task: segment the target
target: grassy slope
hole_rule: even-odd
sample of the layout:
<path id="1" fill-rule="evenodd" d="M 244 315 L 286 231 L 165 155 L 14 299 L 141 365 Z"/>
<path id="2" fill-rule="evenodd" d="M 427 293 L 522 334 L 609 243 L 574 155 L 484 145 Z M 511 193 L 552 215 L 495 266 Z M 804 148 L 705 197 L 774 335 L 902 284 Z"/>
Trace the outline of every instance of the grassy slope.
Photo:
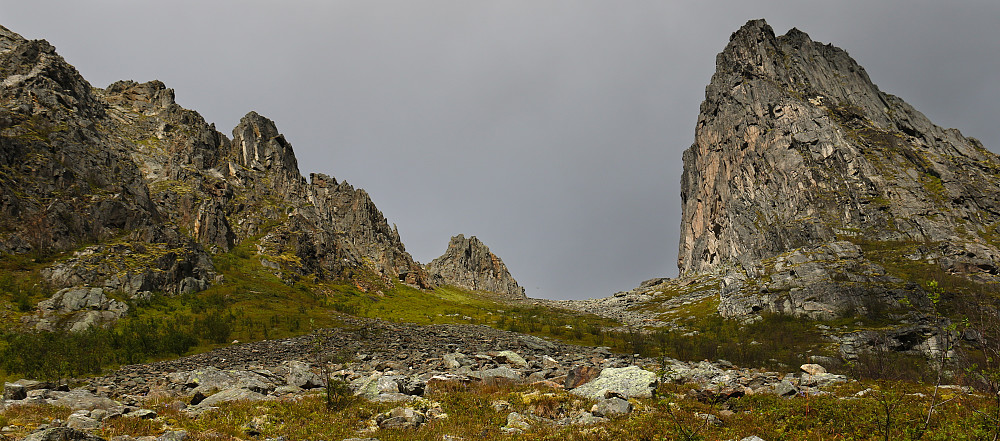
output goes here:
<path id="1" fill-rule="evenodd" d="M 423 291 L 401 284 L 364 292 L 359 286 L 379 285 L 368 280 L 361 284 L 351 281 L 323 282 L 307 277 L 288 285 L 273 270 L 262 267 L 253 241 L 247 241 L 230 251 L 213 257 L 217 270 L 225 280 L 199 293 L 175 296 L 155 295 L 150 302 L 131 302 L 131 315 L 107 332 L 93 335 L 94 340 L 107 340 L 113 335 L 132 334 L 144 348 L 139 352 L 124 342 L 122 348 L 99 348 L 116 353 L 82 366 L 39 372 L 16 371 L 0 362 L 0 379 L 24 376 L 81 375 L 99 373 L 98 365 L 111 369 L 116 365 L 202 352 L 228 344 L 231 340 L 250 341 L 281 338 L 305 334 L 314 329 L 343 326 L 338 317 L 345 314 L 422 324 L 443 323 L 462 323 L 483 324 L 581 344 L 605 343 L 602 328 L 617 326 L 614 322 L 596 316 L 565 311 L 502 304 L 487 295 L 450 287 L 440 287 L 432 291 Z M 0 256 L 0 313 L 4 319 L 0 325 L 0 352 L 9 347 L 22 317 L 52 290 L 46 288 L 38 272 L 48 261 L 37 262 L 25 256 Z M 19 346 L 19 357 L 30 358 L 40 345 L 63 347 L 86 345 L 90 342 L 76 337 L 56 335 Z M 190 346 L 166 346 L 179 338 L 192 339 Z M 143 338 L 150 334 L 159 335 L 159 340 Z M 120 300 L 129 301 L 124 295 L 111 294 Z"/>

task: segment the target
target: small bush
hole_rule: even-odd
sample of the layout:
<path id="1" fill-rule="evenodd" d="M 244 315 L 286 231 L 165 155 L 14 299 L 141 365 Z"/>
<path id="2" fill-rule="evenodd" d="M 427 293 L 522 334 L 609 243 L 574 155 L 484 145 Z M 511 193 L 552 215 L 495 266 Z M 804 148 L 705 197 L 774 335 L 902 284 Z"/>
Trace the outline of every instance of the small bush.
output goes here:
<path id="1" fill-rule="evenodd" d="M 220 311 L 216 310 L 210 312 L 200 319 L 196 321 L 196 327 L 202 337 L 213 343 L 227 343 L 232 333 L 232 320 Z"/>

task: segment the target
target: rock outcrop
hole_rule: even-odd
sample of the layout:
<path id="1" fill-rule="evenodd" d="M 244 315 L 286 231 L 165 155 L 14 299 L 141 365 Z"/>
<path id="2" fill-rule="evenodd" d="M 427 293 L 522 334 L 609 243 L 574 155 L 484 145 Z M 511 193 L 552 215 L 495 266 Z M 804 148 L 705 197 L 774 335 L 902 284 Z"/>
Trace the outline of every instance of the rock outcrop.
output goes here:
<path id="1" fill-rule="evenodd" d="M 426 269 L 435 283 L 443 285 L 451 285 L 475 291 L 487 291 L 515 298 L 525 298 L 524 288 L 520 287 L 500 258 L 491 252 L 487 246 L 474 236 L 467 238 L 461 234 L 451 238 L 448 248 L 444 254 L 426 265 Z"/>
<path id="2" fill-rule="evenodd" d="M 292 147 L 272 120 L 250 111 L 233 131 L 231 140 L 193 111 L 176 104 L 173 91 L 160 82 L 119 81 L 103 89 L 93 87 L 45 41 L 30 41 L 0 26 L 0 229 L 0 253 L 51 255 L 58 252 L 75 251 L 71 257 L 59 259 L 41 273 L 54 288 L 88 289 L 97 287 L 130 295 L 148 291 L 172 294 L 198 291 L 221 281 L 210 256 L 245 245 L 288 284 L 304 276 L 321 280 L 351 280 L 363 290 L 384 288 L 398 281 L 429 288 L 425 270 L 407 253 L 399 237 L 365 191 L 325 175 L 312 175 L 310 183 L 302 176 Z"/>
<path id="3" fill-rule="evenodd" d="M 721 314 L 738 317 L 765 310 L 827 319 L 845 313 L 862 313 L 877 304 L 897 306 L 902 299 L 927 303 L 919 282 L 898 269 L 923 265 L 921 277 L 931 279 L 935 271 L 960 275 L 974 281 L 997 281 L 1000 246 L 995 237 L 1000 217 L 1000 159 L 974 139 L 965 137 L 956 130 L 940 128 L 899 98 L 878 90 L 866 73 L 844 50 L 814 41 L 796 28 L 779 37 L 763 20 L 753 20 L 736 32 L 717 60 L 717 69 L 707 90 L 696 127 L 695 142 L 683 155 L 681 236 L 678 263 L 682 277 L 713 273 L 721 278 Z"/>

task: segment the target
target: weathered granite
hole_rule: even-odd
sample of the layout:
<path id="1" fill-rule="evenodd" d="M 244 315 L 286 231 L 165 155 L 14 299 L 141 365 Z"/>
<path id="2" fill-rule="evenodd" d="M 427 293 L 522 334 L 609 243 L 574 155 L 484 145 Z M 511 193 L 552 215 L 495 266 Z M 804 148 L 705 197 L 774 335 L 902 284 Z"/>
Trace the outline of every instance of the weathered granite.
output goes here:
<path id="1" fill-rule="evenodd" d="M 467 238 L 461 234 L 451 238 L 448 248 L 444 254 L 426 265 L 426 270 L 435 282 L 442 285 L 452 285 L 474 291 L 487 291 L 515 298 L 525 298 L 524 289 L 519 286 L 501 259 L 489 250 L 487 246 L 474 236 Z"/>

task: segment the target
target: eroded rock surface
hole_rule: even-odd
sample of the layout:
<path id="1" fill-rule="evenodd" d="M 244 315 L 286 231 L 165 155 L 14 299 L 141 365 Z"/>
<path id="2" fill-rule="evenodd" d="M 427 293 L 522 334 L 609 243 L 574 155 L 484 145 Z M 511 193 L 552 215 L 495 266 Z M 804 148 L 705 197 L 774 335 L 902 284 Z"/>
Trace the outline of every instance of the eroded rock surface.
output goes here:
<path id="1" fill-rule="evenodd" d="M 831 45 L 815 42 L 796 28 L 779 37 L 763 20 L 753 20 L 733 34 L 727 47 L 717 56 L 717 67 L 699 114 L 694 143 L 683 155 L 681 237 L 678 264 L 682 276 L 716 272 L 728 276 L 719 311 L 728 316 L 742 316 L 765 310 L 827 319 L 842 313 L 862 313 L 870 304 L 896 305 L 904 298 L 919 302 L 923 293 L 888 274 L 875 252 L 884 247 L 914 244 L 925 248 L 906 257 L 976 280 L 994 280 L 1000 251 L 992 238 L 1000 209 L 1000 159 L 974 139 L 962 136 L 957 130 L 939 128 L 901 99 L 878 90 L 866 73 L 846 52 Z"/>
<path id="2" fill-rule="evenodd" d="M 452 285 L 475 291 L 487 291 L 514 298 L 525 298 L 524 288 L 520 287 L 500 258 L 490 251 L 488 247 L 475 236 L 467 238 L 461 234 L 451 238 L 448 248 L 444 254 L 426 265 L 427 271 L 436 283 L 444 285 Z"/>
<path id="3" fill-rule="evenodd" d="M 431 286 L 423 268 L 407 253 L 399 237 L 365 191 L 323 174 L 312 174 L 309 182 L 301 175 L 292 146 L 269 119 L 253 111 L 246 114 L 228 138 L 194 111 L 176 104 L 173 90 L 159 81 L 118 81 L 103 89 L 93 87 L 46 42 L 28 40 L 0 26 L 0 148 L 0 252 L 17 254 L 74 251 L 74 255 L 56 261 L 41 273 L 55 289 L 103 288 L 130 296 L 145 292 L 159 292 L 171 295 L 199 291 L 221 281 L 209 254 L 229 251 L 251 239 L 261 262 L 289 284 L 302 277 L 355 280 L 360 290 L 377 290 L 399 281 L 422 287 Z M 60 320 L 46 311 L 37 318 L 48 323 L 68 323 L 69 327 L 117 319 L 118 314 L 107 313 L 85 320 Z"/>

